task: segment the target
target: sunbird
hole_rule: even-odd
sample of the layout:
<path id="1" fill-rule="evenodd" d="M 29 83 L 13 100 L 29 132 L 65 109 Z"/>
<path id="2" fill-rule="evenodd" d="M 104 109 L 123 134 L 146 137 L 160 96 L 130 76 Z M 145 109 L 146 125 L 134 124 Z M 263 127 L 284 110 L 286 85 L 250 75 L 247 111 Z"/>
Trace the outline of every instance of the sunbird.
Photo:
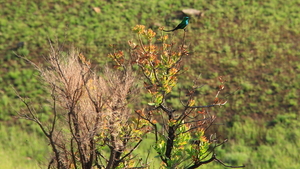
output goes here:
<path id="1" fill-rule="evenodd" d="M 189 21 L 189 17 L 184 17 L 184 18 L 178 26 L 171 30 L 162 30 L 166 32 L 171 32 L 176 30 L 179 29 L 186 29 L 184 28 L 188 25 Z"/>

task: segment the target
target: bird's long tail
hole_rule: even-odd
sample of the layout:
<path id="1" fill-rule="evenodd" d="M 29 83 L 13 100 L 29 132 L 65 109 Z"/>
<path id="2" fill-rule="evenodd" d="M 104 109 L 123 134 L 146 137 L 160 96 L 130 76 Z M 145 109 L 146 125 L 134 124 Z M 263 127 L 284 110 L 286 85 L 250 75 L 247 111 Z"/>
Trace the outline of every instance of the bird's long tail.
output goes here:
<path id="1" fill-rule="evenodd" d="M 171 30 L 162 30 L 165 32 L 171 32 L 177 29 L 173 29 Z"/>

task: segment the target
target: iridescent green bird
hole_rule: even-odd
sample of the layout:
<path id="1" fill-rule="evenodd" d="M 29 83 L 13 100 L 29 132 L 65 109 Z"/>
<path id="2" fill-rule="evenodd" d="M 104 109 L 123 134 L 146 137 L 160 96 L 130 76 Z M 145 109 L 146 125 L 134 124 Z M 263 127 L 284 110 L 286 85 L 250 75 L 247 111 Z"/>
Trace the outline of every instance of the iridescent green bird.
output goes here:
<path id="1" fill-rule="evenodd" d="M 188 25 L 189 21 L 189 17 L 184 17 L 184 18 L 178 26 L 171 30 L 162 30 L 166 32 L 171 32 L 176 30 L 179 29 L 186 29 L 184 28 Z"/>

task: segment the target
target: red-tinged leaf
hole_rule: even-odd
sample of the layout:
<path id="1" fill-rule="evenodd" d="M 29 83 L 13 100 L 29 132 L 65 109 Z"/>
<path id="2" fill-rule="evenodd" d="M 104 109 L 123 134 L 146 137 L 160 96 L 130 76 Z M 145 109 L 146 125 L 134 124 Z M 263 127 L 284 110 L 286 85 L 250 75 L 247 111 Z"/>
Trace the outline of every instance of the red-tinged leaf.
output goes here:
<path id="1" fill-rule="evenodd" d="M 157 122 L 154 118 L 152 121 L 153 124 L 156 124 Z"/>
<path id="2" fill-rule="evenodd" d="M 219 90 L 223 90 L 225 87 L 224 85 L 219 85 Z"/>
<path id="3" fill-rule="evenodd" d="M 202 109 L 202 111 L 197 111 L 197 113 L 201 114 L 205 114 L 206 110 L 205 112 L 205 109 Z"/>
<path id="4" fill-rule="evenodd" d="M 118 65 L 114 65 L 113 68 L 116 69 L 120 68 L 122 66 Z"/>
<path id="5" fill-rule="evenodd" d="M 227 100 L 222 101 L 220 104 L 222 104 L 223 105 L 227 103 Z"/>
<path id="6" fill-rule="evenodd" d="M 140 115 L 143 116 L 145 116 L 142 110 L 136 110 L 135 112 Z"/>
<path id="7" fill-rule="evenodd" d="M 217 104 L 219 102 L 219 98 L 216 97 L 214 100 L 214 104 Z"/>
<path id="8" fill-rule="evenodd" d="M 195 100 L 190 100 L 189 103 L 188 107 L 189 106 L 193 106 L 195 104 Z"/>

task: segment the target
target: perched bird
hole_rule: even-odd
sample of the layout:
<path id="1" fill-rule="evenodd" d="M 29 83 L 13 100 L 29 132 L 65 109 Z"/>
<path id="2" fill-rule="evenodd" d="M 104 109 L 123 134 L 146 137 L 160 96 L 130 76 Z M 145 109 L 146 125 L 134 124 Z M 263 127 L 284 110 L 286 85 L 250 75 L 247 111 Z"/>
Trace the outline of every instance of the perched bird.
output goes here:
<path id="1" fill-rule="evenodd" d="M 189 17 L 184 17 L 184 18 L 179 25 L 175 28 L 171 30 L 162 30 L 166 32 L 171 32 L 176 30 L 179 29 L 185 29 L 186 25 L 187 26 L 189 22 Z"/>

